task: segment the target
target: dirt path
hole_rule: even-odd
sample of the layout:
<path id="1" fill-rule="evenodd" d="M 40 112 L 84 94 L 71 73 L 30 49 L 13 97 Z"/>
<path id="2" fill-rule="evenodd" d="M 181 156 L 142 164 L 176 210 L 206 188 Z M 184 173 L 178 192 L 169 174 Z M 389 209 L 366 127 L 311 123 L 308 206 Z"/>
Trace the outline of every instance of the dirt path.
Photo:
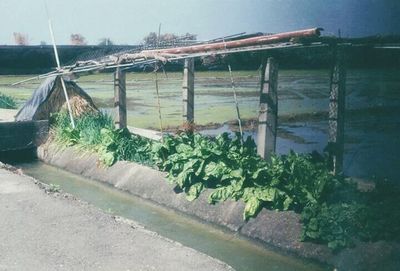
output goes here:
<path id="1" fill-rule="evenodd" d="M 132 221 L 129 221 L 106 214 L 86 203 L 80 201 L 67 194 L 52 191 L 51 187 L 43 188 L 41 184 L 36 184 L 32 178 L 25 176 L 0 168 L 0 270 L 175 270 L 232 270 L 229 266 L 215 259 L 149 231 Z"/>

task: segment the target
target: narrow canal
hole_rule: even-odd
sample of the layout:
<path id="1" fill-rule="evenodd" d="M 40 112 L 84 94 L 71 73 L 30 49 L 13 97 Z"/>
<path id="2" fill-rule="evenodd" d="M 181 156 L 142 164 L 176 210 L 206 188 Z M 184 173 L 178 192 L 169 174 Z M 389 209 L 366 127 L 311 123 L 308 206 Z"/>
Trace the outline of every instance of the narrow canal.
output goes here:
<path id="1" fill-rule="evenodd" d="M 225 262 L 237 270 L 276 270 L 280 271 L 309 270 L 329 270 L 322 266 L 290 256 L 280 254 L 255 244 L 243 238 L 208 224 L 202 223 L 194 219 L 143 200 L 125 192 L 116 189 L 108 185 L 82 177 L 37 161 L 32 162 L 16 164 L 25 174 L 33 177 L 44 183 L 59 186 L 62 190 L 75 196 L 111 214 L 123 217 L 137 221 L 148 229 L 156 232 L 163 236 L 181 243 Z"/>

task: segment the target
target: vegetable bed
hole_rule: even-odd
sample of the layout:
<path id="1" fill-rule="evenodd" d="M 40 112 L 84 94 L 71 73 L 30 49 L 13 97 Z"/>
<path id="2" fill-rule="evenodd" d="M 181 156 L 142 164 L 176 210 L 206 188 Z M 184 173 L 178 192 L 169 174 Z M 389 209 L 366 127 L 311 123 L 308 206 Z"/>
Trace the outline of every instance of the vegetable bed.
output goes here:
<path id="1" fill-rule="evenodd" d="M 257 155 L 254 141 L 250 138 L 242 141 L 239 135 L 232 138 L 225 134 L 212 138 L 193 133 L 182 133 L 176 136 L 166 135 L 161 143 L 130 134 L 127 129 L 115 129 L 112 119 L 105 114 L 85 115 L 76 119 L 76 129 L 70 128 L 68 115 L 63 112 L 53 117 L 52 129 L 56 141 L 62 145 L 73 146 L 98 153 L 100 157 L 99 162 L 107 167 L 118 161 L 132 161 L 167 172 L 169 182 L 175 185 L 174 191 L 185 193 L 188 200 L 193 201 L 207 188 L 214 189 L 207 199 L 211 205 L 228 200 L 243 201 L 245 205 L 243 219 L 247 220 L 256 216 L 263 207 L 280 211 L 291 210 L 301 214 L 303 227 L 302 240 L 326 244 L 334 251 L 353 245 L 356 239 L 371 241 L 380 240 L 400 240 L 400 205 L 396 197 L 400 189 L 391 183 L 377 182 L 374 190 L 366 192 L 358 191 L 355 184 L 350 180 L 335 176 L 328 170 L 326 159 L 318 154 L 302 155 L 292 152 L 282 156 L 274 156 L 269 163 Z"/>

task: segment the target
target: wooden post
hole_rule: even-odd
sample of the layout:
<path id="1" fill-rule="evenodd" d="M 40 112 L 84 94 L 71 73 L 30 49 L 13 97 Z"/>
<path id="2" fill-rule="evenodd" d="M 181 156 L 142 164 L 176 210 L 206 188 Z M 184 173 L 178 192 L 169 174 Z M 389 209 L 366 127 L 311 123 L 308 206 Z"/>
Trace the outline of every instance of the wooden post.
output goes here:
<path id="1" fill-rule="evenodd" d="M 194 122 L 194 59 L 192 58 L 188 58 L 186 59 L 185 60 L 184 66 L 183 83 L 182 89 L 183 99 L 183 120 L 184 124 L 186 122 L 190 123 Z"/>
<path id="2" fill-rule="evenodd" d="M 125 72 L 124 72 L 119 68 L 118 67 L 114 74 L 114 96 L 115 118 L 115 124 L 117 128 L 126 128 L 127 126 L 127 120 L 126 97 L 126 79 Z"/>
<path id="3" fill-rule="evenodd" d="M 277 94 L 278 80 L 278 65 L 274 58 L 269 57 L 267 61 L 263 63 L 262 67 L 259 111 L 258 126 L 257 149 L 257 153 L 266 160 L 270 160 L 271 156 L 276 150 L 277 121 L 278 107 L 278 98 Z"/>
<path id="4" fill-rule="evenodd" d="M 328 149 L 331 168 L 335 174 L 339 174 L 343 173 L 343 164 L 344 142 L 344 127 L 345 105 L 345 95 L 346 73 L 344 63 L 344 52 L 335 48 L 334 53 L 334 61 L 330 77 L 330 92 L 329 115 L 329 128 Z"/>

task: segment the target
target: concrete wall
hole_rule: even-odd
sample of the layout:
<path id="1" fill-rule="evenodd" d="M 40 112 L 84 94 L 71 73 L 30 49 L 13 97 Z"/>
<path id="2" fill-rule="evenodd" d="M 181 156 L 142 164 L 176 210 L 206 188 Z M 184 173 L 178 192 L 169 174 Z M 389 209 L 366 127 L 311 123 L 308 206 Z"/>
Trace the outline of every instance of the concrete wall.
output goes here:
<path id="1" fill-rule="evenodd" d="M 49 124 L 47 120 L 40 121 L 35 121 L 13 122 L 0 122 L 0 152 L 3 151 L 17 150 L 28 149 L 36 147 L 46 141 L 48 134 L 49 128 Z"/>
<path id="2" fill-rule="evenodd" d="M 62 148 L 50 143 L 38 147 L 38 157 L 47 163 L 77 174 L 96 180 L 114 185 L 116 188 L 127 191 L 134 195 L 203 220 L 226 228 L 271 247 L 306 258 L 315 260 L 335 266 L 340 270 L 393 270 L 400 265 L 398 257 L 400 250 L 399 244 L 381 242 L 373 243 L 358 243 L 356 248 L 343 250 L 338 254 L 333 254 L 326 246 L 310 243 L 299 242 L 301 227 L 299 215 L 292 212 L 277 212 L 263 209 L 256 218 L 244 222 L 242 216 L 245 205 L 241 202 L 228 201 L 214 205 L 208 204 L 207 197 L 211 191 L 204 191 L 199 198 L 192 202 L 187 201 L 183 193 L 177 194 L 173 191 L 173 186 L 167 183 L 164 173 L 132 162 L 117 162 L 113 166 L 106 168 L 98 166 L 98 155 L 91 153 L 84 153 L 73 148 Z M 384 269 L 381 263 L 385 263 Z"/>

